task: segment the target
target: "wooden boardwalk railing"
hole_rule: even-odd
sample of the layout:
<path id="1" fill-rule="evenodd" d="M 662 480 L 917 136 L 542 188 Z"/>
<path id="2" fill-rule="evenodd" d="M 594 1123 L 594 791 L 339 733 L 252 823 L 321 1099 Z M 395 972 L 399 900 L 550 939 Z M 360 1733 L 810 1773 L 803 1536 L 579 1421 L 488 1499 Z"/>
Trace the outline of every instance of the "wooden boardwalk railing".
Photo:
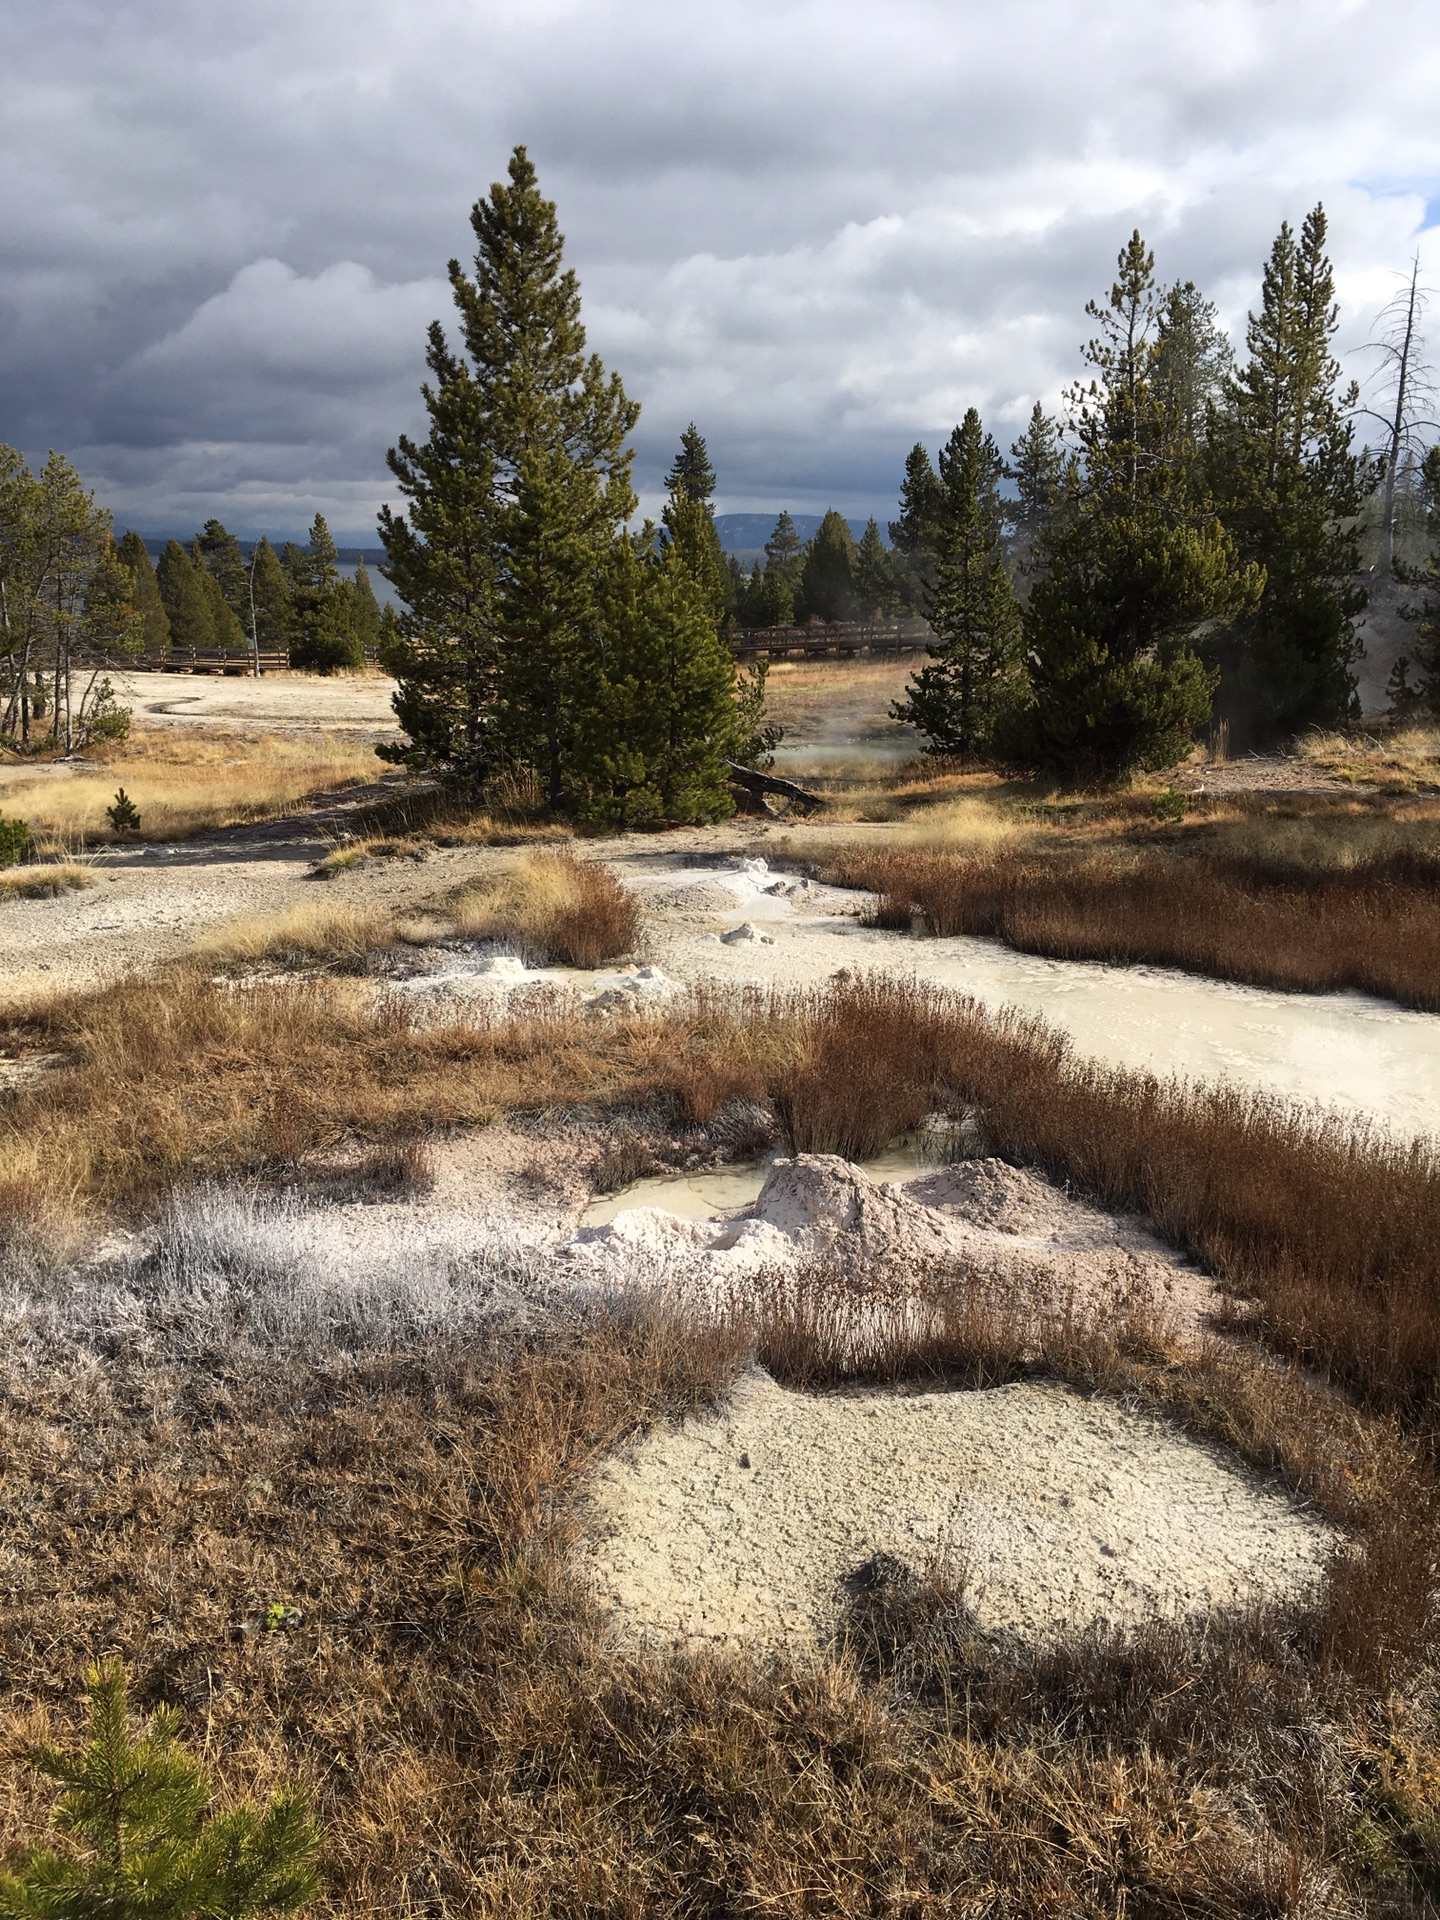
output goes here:
<path id="1" fill-rule="evenodd" d="M 904 656 L 922 652 L 934 641 L 930 628 L 920 620 L 861 623 L 841 623 L 740 630 L 730 635 L 733 652 L 738 659 L 779 659 Z M 155 671 L 234 675 L 254 673 L 257 663 L 251 649 L 173 647 L 139 656 L 107 658 L 100 663 L 113 671 Z M 261 649 L 257 665 L 262 674 L 290 670 L 290 653 L 283 649 Z M 376 649 L 365 648 L 367 663 L 374 664 Z"/>
<path id="2" fill-rule="evenodd" d="M 811 657 L 898 656 L 923 652 L 933 641 L 933 633 L 923 621 L 914 620 L 859 623 L 810 624 L 805 626 L 742 630 L 731 635 L 732 647 L 738 658 L 794 659 Z"/>

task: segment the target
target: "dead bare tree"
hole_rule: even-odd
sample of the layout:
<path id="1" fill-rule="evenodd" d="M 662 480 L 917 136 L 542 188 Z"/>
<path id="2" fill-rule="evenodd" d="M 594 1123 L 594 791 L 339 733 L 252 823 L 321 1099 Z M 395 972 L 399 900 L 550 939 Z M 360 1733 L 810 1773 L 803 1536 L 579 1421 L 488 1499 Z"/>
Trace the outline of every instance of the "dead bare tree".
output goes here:
<path id="1" fill-rule="evenodd" d="M 1366 406 L 1356 410 L 1380 424 L 1385 431 L 1380 548 L 1376 571 L 1384 577 L 1393 577 L 1398 473 L 1404 456 L 1415 451 L 1421 430 L 1440 426 L 1427 412 L 1437 404 L 1432 368 L 1426 360 L 1423 324 L 1430 289 L 1421 286 L 1418 279 L 1420 260 L 1417 252 L 1407 284 L 1403 284 L 1377 317 L 1379 336 L 1357 350 L 1380 354 L 1380 363 L 1370 378 L 1376 389 L 1376 399 L 1388 388 L 1385 413 Z"/>

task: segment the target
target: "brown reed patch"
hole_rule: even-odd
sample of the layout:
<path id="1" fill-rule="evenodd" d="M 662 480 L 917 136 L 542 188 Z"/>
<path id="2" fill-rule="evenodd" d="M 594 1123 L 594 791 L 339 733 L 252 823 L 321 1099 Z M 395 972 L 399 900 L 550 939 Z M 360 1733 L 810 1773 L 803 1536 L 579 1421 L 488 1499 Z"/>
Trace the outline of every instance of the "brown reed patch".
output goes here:
<path id="1" fill-rule="evenodd" d="M 1123 847 L 1094 852 L 999 849 L 979 853 L 858 851 L 840 855 L 824 865 L 825 878 L 875 893 L 874 924 L 908 930 L 918 916 L 935 935 L 978 934 L 1000 938 L 1013 947 L 1055 958 L 1172 965 L 1214 977 L 1307 991 L 1365 990 L 1423 1010 L 1440 1010 L 1440 847 L 1379 852 L 1350 864 L 1327 865 L 1286 858 L 1283 850 L 1218 844 L 1212 850 Z"/>

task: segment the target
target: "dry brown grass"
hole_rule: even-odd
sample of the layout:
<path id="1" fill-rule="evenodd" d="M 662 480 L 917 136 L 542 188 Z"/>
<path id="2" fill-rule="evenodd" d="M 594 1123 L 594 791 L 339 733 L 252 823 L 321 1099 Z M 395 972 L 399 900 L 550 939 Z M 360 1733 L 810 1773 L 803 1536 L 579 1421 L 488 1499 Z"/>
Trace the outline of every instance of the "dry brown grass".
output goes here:
<path id="1" fill-rule="evenodd" d="M 73 862 L 44 862 L 0 872 L 0 902 L 7 900 L 32 900 L 59 896 L 67 892 L 87 888 L 95 883 L 95 876 L 89 867 Z"/>
<path id="2" fill-rule="evenodd" d="M 594 968 L 632 952 L 640 937 L 641 913 L 635 896 L 605 866 L 580 858 L 568 850 L 534 852 L 501 872 L 465 884 L 446 905 L 456 931 L 469 937 L 512 942 L 528 962 Z"/>
<path id="3" fill-rule="evenodd" d="M 833 1653 L 805 1661 L 649 1656 L 624 1650 L 566 1570 L 587 1471 L 603 1451 L 650 1422 L 706 1407 L 746 1358 L 735 1329 L 634 1310 L 528 1340 L 475 1334 L 285 1361 L 217 1352 L 185 1365 L 147 1344 L 4 1366 L 1 1513 L 25 1552 L 10 1565 L 0 1641 L 9 1690 L 0 1840 L 12 1847 L 39 1837 L 51 1797 L 19 1762 L 26 1743 L 76 1730 L 78 1671 L 100 1651 L 125 1657 L 137 1705 L 179 1701 L 227 1802 L 296 1778 L 308 1788 L 326 1836 L 320 1914 L 555 1917 L 782 1913 L 1084 1917 L 1302 1914 L 1323 1895 L 1348 1913 L 1420 1920 L 1440 1857 L 1426 1798 L 1438 1728 L 1422 1683 L 1428 1644 L 1414 1633 L 1377 1672 L 1354 1633 L 1355 1579 L 1300 1617 L 1242 1617 L 1029 1647 L 978 1634 L 959 1593 L 904 1571 L 855 1594 Z M 1360 1568 L 1376 1614 L 1400 1569 L 1382 1564 L 1378 1532 Z M 301 1617 L 291 1630 L 261 1630 L 272 1601 Z"/>
<path id="4" fill-rule="evenodd" d="M 827 878 L 877 894 L 876 924 L 908 929 L 918 914 L 933 934 L 982 934 L 1048 957 L 1173 965 L 1215 977 L 1304 991 L 1364 990 L 1425 1010 L 1440 1010 L 1440 834 L 1431 822 L 1407 838 L 1387 822 L 1368 834 L 1325 835 L 1304 821 L 1291 833 L 1238 832 L 1179 847 L 1112 846 L 1096 852 L 1001 847 L 976 853 L 859 850 L 833 857 L 822 868 Z"/>
<path id="5" fill-rule="evenodd" d="M 26 819 L 41 846 L 69 849 L 109 843 L 116 838 L 104 812 L 122 784 L 141 813 L 143 839 L 177 840 L 206 829 L 276 817 L 315 797 L 377 778 L 381 770 L 369 743 L 325 736 L 233 735 L 207 729 L 202 732 L 139 731 L 127 743 L 97 751 L 98 771 L 87 761 L 83 770 L 50 761 L 11 766 L 0 772 L 0 811 Z"/>
<path id="6" fill-rule="evenodd" d="M 1317 731 L 1304 735 L 1295 746 L 1296 757 L 1319 772 L 1360 785 L 1375 785 L 1388 793 L 1405 794 L 1440 789 L 1440 727 L 1418 726 L 1356 728 L 1342 733 Z"/>
<path id="7" fill-rule="evenodd" d="M 0 1516 L 12 1545 L 0 1614 L 0 1660 L 9 1690 L 0 1840 L 35 1838 L 49 1799 L 17 1762 L 24 1741 L 76 1729 L 80 1670 L 102 1652 L 125 1656 L 140 1704 L 179 1700 L 227 1799 L 300 1778 L 328 1833 L 322 1914 L 546 1916 L 982 1913 L 1007 1920 L 1345 1913 L 1420 1920 L 1440 1882 L 1432 1673 L 1433 1483 L 1423 1447 L 1239 1340 L 1181 1354 L 1137 1302 L 1102 1326 L 941 1273 L 885 1303 L 883 1276 L 814 1273 L 750 1311 L 698 1321 L 638 1304 L 526 1337 L 458 1318 L 441 1335 L 344 1329 L 278 1350 L 243 1337 L 257 1283 L 238 1273 L 232 1301 L 198 1269 L 181 1289 L 89 1327 L 74 1278 L 53 1289 L 56 1335 L 38 1311 L 12 1316 L 0 1354 Z M 823 995 L 700 996 L 662 1018 L 595 1021 L 536 1005 L 521 1019 L 421 1028 L 361 985 L 330 980 L 229 990 L 193 972 L 56 1005 L 4 1037 L 67 1052 L 73 1065 L 4 1109 L 0 1198 L 17 1225 L 42 1204 L 145 1208 L 202 1176 L 284 1173 L 359 1140 L 392 1159 L 397 1182 L 424 1181 L 415 1128 L 572 1101 L 705 1112 L 738 1092 L 775 1100 L 814 1147 L 842 1145 L 854 1117 L 896 1131 L 936 1105 L 978 1109 L 993 1142 L 1119 1204 L 1138 1205 L 1260 1297 L 1260 1325 L 1321 1360 L 1312 1323 L 1336 1311 L 1334 1376 L 1424 1428 L 1440 1186 L 1434 1162 L 1339 1129 L 1302 1131 L 1277 1103 L 1195 1094 L 1076 1066 L 1056 1039 L 944 995 L 862 980 Z M 752 1351 L 801 1386 L 898 1379 L 984 1384 L 1037 1370 L 1137 1401 L 1277 1474 L 1358 1534 L 1316 1608 L 1030 1648 L 978 1634 L 959 1594 L 921 1571 L 858 1592 L 833 1653 L 804 1662 L 646 1656 L 623 1650 L 565 1570 L 586 1474 L 599 1453 L 650 1422 L 709 1405 Z M 272 1600 L 304 1615 L 294 1631 L 259 1630 Z"/>
<path id="8" fill-rule="evenodd" d="M 732 1098 L 773 1101 L 796 1148 L 867 1156 L 938 1109 L 976 1114 L 993 1149 L 1043 1168 L 1109 1206 L 1145 1212 L 1172 1242 L 1192 1252 L 1243 1299 L 1246 1324 L 1371 1404 L 1427 1431 L 1440 1410 L 1440 1172 L 1433 1143 L 1399 1144 L 1345 1119 L 1320 1120 L 1236 1087 L 1190 1089 L 1072 1059 L 1062 1040 L 1031 1021 L 992 1015 L 956 996 L 887 980 L 853 981 L 818 993 L 697 994 L 663 1016 L 591 1020 L 560 1002 L 532 1004 L 522 1017 L 424 1025 L 368 987 L 324 980 L 233 989 L 184 972 L 10 1018 L 3 1034 L 14 1050 L 65 1051 L 75 1065 L 12 1097 L 0 1120 L 0 1182 L 20 1231 L 31 1207 L 146 1209 L 176 1183 L 209 1174 L 272 1174 L 350 1141 L 374 1144 L 404 1132 L 591 1100 L 634 1108 L 669 1104 L 688 1122 L 706 1123 Z"/>

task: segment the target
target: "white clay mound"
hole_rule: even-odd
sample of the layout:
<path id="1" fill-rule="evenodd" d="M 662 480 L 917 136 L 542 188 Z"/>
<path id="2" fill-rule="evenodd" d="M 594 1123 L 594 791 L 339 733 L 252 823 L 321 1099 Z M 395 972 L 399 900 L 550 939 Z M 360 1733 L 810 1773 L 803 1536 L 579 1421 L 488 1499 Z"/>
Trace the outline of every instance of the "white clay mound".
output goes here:
<path id="1" fill-rule="evenodd" d="M 843 1580 L 881 1552 L 919 1571 L 941 1564 L 966 1577 L 968 1602 L 982 1627 L 1040 1640 L 1106 1623 L 1123 1626 L 1158 1616 L 1180 1617 L 1264 1598 L 1295 1599 L 1317 1585 L 1335 1538 L 1332 1530 L 1209 1451 L 1152 1420 L 1057 1386 L 1024 1384 L 991 1391 L 818 1397 L 789 1392 L 759 1372 L 745 1377 L 721 1411 L 648 1436 L 603 1467 L 593 1485 L 590 1537 L 580 1563 L 625 1633 L 651 1644 L 693 1648 L 720 1645 L 803 1648 L 829 1637 L 839 1617 Z"/>
<path id="2" fill-rule="evenodd" d="M 1038 1175 L 995 1160 L 967 1161 L 905 1184 L 877 1184 L 860 1168 L 835 1155 L 803 1155 L 775 1162 L 755 1203 L 726 1220 L 684 1220 L 651 1206 L 621 1211 L 606 1225 L 582 1228 L 563 1253 L 573 1274 L 613 1286 L 656 1275 L 720 1292 L 747 1275 L 814 1262 L 858 1263 L 896 1273 L 948 1261 L 1083 1304 L 1111 1300 L 1118 1289 L 1147 1293 L 1179 1328 L 1196 1326 L 1213 1300 L 1209 1281 L 1140 1225 L 1078 1203 Z"/>

